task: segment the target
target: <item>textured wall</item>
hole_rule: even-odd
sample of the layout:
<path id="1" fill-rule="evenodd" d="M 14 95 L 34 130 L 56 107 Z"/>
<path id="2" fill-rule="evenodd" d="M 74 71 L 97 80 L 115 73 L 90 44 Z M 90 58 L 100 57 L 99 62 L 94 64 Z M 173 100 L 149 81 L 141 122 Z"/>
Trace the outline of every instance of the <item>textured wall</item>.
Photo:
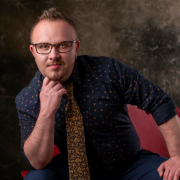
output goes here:
<path id="1" fill-rule="evenodd" d="M 97 56 L 103 55 L 113 57 L 121 61 L 134 67 L 156 84 L 160 85 L 170 96 L 174 100 L 177 107 L 180 108 L 180 59 L 179 52 L 180 30 L 180 1 L 176 0 L 130 0 L 44 0 L 32 1 L 22 0 L 0 0 L 0 108 L 0 141 L 1 145 L 0 156 L 0 179 L 21 179 L 20 170 L 28 168 L 22 159 L 20 153 L 20 131 L 18 125 L 18 120 L 14 102 L 14 98 L 21 89 L 27 85 L 37 70 L 34 60 L 28 48 L 29 44 L 29 34 L 31 26 L 37 16 L 41 14 L 42 10 L 54 6 L 58 7 L 60 11 L 62 11 L 69 15 L 76 23 L 78 28 L 81 45 L 79 55 L 86 54 Z"/>

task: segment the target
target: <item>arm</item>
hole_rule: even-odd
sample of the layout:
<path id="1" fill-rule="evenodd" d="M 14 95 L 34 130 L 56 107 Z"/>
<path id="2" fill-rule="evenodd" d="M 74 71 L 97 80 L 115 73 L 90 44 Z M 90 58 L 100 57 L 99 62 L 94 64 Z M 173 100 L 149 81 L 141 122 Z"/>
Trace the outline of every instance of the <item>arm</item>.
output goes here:
<path id="1" fill-rule="evenodd" d="M 167 121 L 159 126 L 161 132 L 165 140 L 170 157 L 176 156 L 180 156 L 180 124 L 177 114 L 176 116 Z"/>
<path id="2" fill-rule="evenodd" d="M 54 146 L 54 116 L 48 117 L 44 114 L 40 112 L 40 113 L 35 126 L 31 134 L 27 140 L 25 141 L 24 148 L 24 152 L 31 165 L 36 169 L 41 169 L 45 167 L 52 159 L 53 158 Z"/>
<path id="3" fill-rule="evenodd" d="M 43 82 L 43 83 L 40 95 L 40 111 L 39 116 L 36 122 L 36 124 L 33 130 L 28 138 L 25 142 L 24 147 L 24 152 L 31 165 L 36 169 L 41 169 L 45 167 L 52 159 L 53 158 L 54 146 L 54 132 L 55 114 L 59 106 L 61 101 L 62 95 L 66 93 L 66 90 L 62 88 L 62 86 L 59 82 L 51 81 L 46 77 Z"/>
<path id="4" fill-rule="evenodd" d="M 168 148 L 169 153 L 171 158 L 162 164 L 158 169 L 160 176 L 163 176 L 163 180 L 179 180 L 180 174 L 180 138 L 180 128 L 178 119 L 176 115 L 177 113 L 175 109 L 175 105 L 173 101 L 169 97 L 159 86 L 154 84 L 136 70 L 133 68 L 120 62 L 113 61 L 114 71 L 112 75 L 112 79 L 114 77 L 114 81 L 116 84 L 116 88 L 120 91 L 119 96 L 124 100 L 124 104 L 128 104 L 137 105 L 137 107 L 147 112 L 152 114 L 164 137 Z M 111 68 L 111 72 L 113 72 L 113 68 Z M 113 76 L 115 74 L 117 76 Z"/>
<path id="5" fill-rule="evenodd" d="M 116 88 L 119 93 L 119 96 L 121 100 L 122 98 L 124 104 L 128 104 L 135 105 L 140 109 L 144 110 L 147 112 L 152 114 L 158 126 L 175 116 L 177 113 L 175 109 L 175 105 L 174 103 L 169 97 L 160 87 L 161 86 L 156 85 L 149 80 L 135 69 L 131 67 L 120 62 L 118 62 L 114 60 L 113 63 L 111 70 L 111 78 L 115 80 L 114 81 Z"/>
<path id="6" fill-rule="evenodd" d="M 166 180 L 171 180 L 171 179 L 175 180 L 179 180 L 180 174 L 180 124 L 178 116 L 176 116 L 172 118 L 159 126 L 161 132 L 165 140 L 170 157 L 170 159 L 161 164 L 159 168 L 158 167 L 158 171 L 161 177 L 163 176 L 163 179 Z"/>

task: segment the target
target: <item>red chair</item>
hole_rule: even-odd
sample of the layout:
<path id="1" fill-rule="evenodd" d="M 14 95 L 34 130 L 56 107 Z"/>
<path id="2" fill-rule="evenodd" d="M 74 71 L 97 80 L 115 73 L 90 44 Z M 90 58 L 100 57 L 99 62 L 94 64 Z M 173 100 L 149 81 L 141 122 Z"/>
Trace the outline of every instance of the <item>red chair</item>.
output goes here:
<path id="1" fill-rule="evenodd" d="M 132 121 L 139 136 L 142 148 L 146 149 L 159 154 L 160 155 L 168 158 L 169 156 L 164 140 L 159 129 L 154 120 L 154 119 L 151 114 L 147 114 L 146 112 L 139 109 L 136 106 L 128 105 L 129 115 Z M 57 146 L 55 144 L 54 151 L 54 156 L 55 156 L 60 153 L 60 152 Z M 26 171 L 22 171 L 21 174 L 23 177 L 24 178 L 28 171 L 29 170 L 24 170 Z M 179 118 L 180 116 L 180 110 L 176 108 Z"/>
<path id="2" fill-rule="evenodd" d="M 136 106 L 128 105 L 129 115 L 132 121 L 139 136 L 141 144 L 142 149 L 146 149 L 156 153 L 164 157 L 170 158 L 169 157 L 169 156 L 164 140 L 160 131 L 154 119 L 151 114 L 148 114 L 144 111 L 137 108 Z M 176 109 L 180 118 L 180 111 L 177 107 Z"/>
<path id="3" fill-rule="evenodd" d="M 179 118 L 180 116 L 180 111 L 177 107 L 176 110 L 178 114 Z"/>
<path id="4" fill-rule="evenodd" d="M 54 153 L 53 157 L 55 157 L 58 153 L 59 155 L 60 151 L 59 148 L 55 145 L 54 146 Z M 21 171 L 21 174 L 23 178 L 24 178 L 29 171 L 30 170 L 23 170 L 25 171 Z"/>

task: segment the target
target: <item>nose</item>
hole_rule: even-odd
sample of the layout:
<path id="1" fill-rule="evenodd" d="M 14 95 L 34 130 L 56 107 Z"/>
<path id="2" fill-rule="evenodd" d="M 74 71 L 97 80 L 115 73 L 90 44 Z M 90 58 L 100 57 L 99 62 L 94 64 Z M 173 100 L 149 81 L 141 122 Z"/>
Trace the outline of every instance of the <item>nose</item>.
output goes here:
<path id="1" fill-rule="evenodd" d="M 50 53 L 49 54 L 49 59 L 52 60 L 56 59 L 60 57 L 60 53 L 58 52 L 54 46 L 53 46 Z"/>

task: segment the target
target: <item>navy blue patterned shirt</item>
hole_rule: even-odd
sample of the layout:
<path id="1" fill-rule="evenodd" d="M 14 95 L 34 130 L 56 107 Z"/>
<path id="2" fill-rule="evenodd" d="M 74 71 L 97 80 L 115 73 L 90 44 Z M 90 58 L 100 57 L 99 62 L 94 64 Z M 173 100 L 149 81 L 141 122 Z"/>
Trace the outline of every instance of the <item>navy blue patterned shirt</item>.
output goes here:
<path id="1" fill-rule="evenodd" d="M 160 87 L 154 84 L 132 67 L 115 60 L 114 58 L 102 57 L 79 56 L 76 61 L 71 78 L 74 85 L 74 95 L 82 113 L 85 132 L 86 144 L 87 153 L 90 171 L 107 172 L 114 172 L 124 168 L 130 164 L 132 160 L 138 153 L 141 149 L 139 139 L 134 127 L 129 117 L 126 104 L 138 105 L 137 107 L 152 114 L 158 126 L 159 125 L 165 122 L 177 114 L 174 103 Z M 21 147 L 22 155 L 29 165 L 30 165 L 24 153 L 23 148 L 24 143 L 34 128 L 40 109 L 40 105 L 39 94 L 41 90 L 42 84 L 44 78 L 42 74 L 38 71 L 28 86 L 23 89 L 16 97 L 16 106 L 19 118 L 19 123 L 21 130 Z M 55 116 L 55 143 L 59 148 L 62 155 L 67 156 L 66 128 L 65 121 L 65 107 L 67 103 L 67 95 L 63 95 L 60 106 Z"/>

